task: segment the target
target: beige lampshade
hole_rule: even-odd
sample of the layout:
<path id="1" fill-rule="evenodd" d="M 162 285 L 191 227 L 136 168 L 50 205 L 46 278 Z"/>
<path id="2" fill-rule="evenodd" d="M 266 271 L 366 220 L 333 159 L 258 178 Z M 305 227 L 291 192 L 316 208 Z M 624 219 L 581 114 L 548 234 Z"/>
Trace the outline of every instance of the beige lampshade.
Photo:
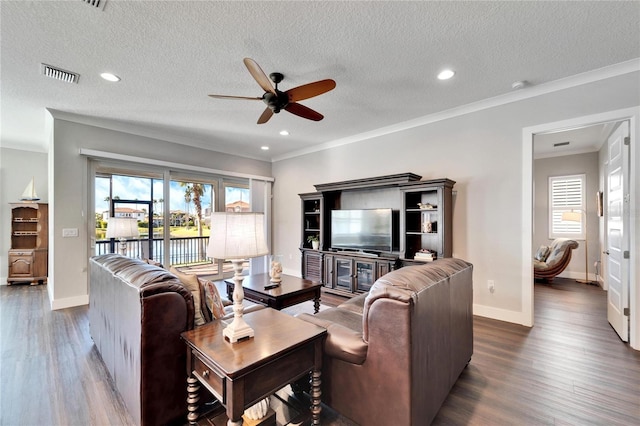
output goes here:
<path id="1" fill-rule="evenodd" d="M 211 213 L 211 228 L 207 256 L 211 258 L 220 259 L 245 259 L 262 256 L 269 253 L 266 241 L 264 229 L 264 213 Z"/>
<path id="2" fill-rule="evenodd" d="M 565 221 L 576 222 L 581 222 L 582 220 L 582 212 L 580 211 L 566 211 L 562 213 L 561 221 Z"/>
<path id="3" fill-rule="evenodd" d="M 138 223 L 137 219 L 133 218 L 121 217 L 110 217 L 108 220 L 107 227 L 106 238 L 135 238 L 139 237 Z"/>

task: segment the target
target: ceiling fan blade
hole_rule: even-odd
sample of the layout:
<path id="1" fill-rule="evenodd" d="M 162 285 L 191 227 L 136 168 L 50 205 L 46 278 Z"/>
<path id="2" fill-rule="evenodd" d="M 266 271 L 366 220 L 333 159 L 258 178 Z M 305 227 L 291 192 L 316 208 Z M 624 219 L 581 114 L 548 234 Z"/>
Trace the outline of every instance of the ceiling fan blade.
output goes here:
<path id="1" fill-rule="evenodd" d="M 289 102 L 294 102 L 314 97 L 327 92 L 335 88 L 336 84 L 334 80 L 326 79 L 303 85 L 290 89 L 285 92 L 289 97 Z"/>
<path id="2" fill-rule="evenodd" d="M 231 99 L 250 100 L 262 100 L 262 98 L 260 97 L 246 97 L 238 96 L 222 95 L 218 95 L 210 94 L 209 97 L 221 99 Z"/>
<path id="3" fill-rule="evenodd" d="M 291 113 L 307 119 L 315 121 L 321 121 L 324 117 L 323 115 L 303 105 L 296 103 L 289 103 L 285 108 L 285 110 Z"/>
<path id="4" fill-rule="evenodd" d="M 259 118 L 257 122 L 257 124 L 263 124 L 267 122 L 272 116 L 273 115 L 273 111 L 271 108 L 267 107 L 263 112 Z"/>
<path id="5" fill-rule="evenodd" d="M 253 59 L 249 58 L 244 58 L 243 62 L 253 77 L 260 86 L 267 92 L 273 93 L 275 96 L 276 92 L 270 80 L 264 72 L 260 67 Z"/>

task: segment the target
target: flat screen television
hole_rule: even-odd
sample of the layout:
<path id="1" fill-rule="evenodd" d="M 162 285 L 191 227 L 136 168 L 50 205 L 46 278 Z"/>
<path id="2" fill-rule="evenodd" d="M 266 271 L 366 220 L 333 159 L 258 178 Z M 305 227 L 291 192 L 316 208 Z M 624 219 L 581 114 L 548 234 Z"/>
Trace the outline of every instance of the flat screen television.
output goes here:
<path id="1" fill-rule="evenodd" d="M 392 209 L 387 208 L 383 209 L 341 210 L 331 210 L 331 247 L 338 249 L 346 249 L 363 250 L 384 251 L 388 252 L 392 250 L 393 236 L 393 228 Z"/>

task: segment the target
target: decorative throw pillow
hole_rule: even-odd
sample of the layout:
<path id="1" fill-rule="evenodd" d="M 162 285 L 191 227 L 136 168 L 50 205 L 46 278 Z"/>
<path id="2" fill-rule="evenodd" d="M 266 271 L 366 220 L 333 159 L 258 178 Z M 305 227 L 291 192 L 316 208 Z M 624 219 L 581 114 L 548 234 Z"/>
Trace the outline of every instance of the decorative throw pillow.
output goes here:
<path id="1" fill-rule="evenodd" d="M 534 257 L 537 260 L 543 262 L 546 260 L 550 252 L 550 247 L 542 245 L 541 245 L 537 251 Z"/>
<path id="2" fill-rule="evenodd" d="M 224 306 L 222 299 L 216 286 L 212 281 L 201 279 L 199 278 L 200 283 L 204 290 L 205 303 L 206 307 L 211 315 L 212 319 L 220 319 L 225 315 Z"/>
<path id="3" fill-rule="evenodd" d="M 197 326 L 205 324 L 206 322 L 202 312 L 201 303 L 200 287 L 197 275 L 185 274 L 179 271 L 175 267 L 171 267 L 170 272 L 176 276 L 180 280 L 184 287 L 188 289 L 192 293 L 194 301 L 194 307 L 195 311 L 194 320 L 194 324 Z"/>

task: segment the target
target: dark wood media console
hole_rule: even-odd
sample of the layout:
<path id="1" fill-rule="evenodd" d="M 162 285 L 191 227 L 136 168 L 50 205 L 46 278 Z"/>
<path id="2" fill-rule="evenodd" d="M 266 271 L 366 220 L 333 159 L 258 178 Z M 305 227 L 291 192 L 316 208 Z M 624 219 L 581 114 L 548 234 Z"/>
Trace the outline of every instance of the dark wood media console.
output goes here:
<path id="1" fill-rule="evenodd" d="M 396 268 L 425 261 L 425 257 L 441 258 L 452 256 L 452 210 L 454 181 L 445 178 L 439 179 L 421 180 L 421 176 L 411 173 L 391 175 L 315 185 L 317 192 L 300 194 L 302 215 L 302 239 L 300 247 L 302 254 L 302 275 L 305 279 L 321 282 L 326 291 L 348 296 L 368 291 L 370 287 L 379 277 Z M 393 213 L 392 246 L 389 252 L 359 252 L 355 250 L 334 249 L 331 242 L 331 211 L 348 209 L 391 209 Z M 309 240 L 313 235 L 319 238 L 319 249 L 313 249 Z"/>

